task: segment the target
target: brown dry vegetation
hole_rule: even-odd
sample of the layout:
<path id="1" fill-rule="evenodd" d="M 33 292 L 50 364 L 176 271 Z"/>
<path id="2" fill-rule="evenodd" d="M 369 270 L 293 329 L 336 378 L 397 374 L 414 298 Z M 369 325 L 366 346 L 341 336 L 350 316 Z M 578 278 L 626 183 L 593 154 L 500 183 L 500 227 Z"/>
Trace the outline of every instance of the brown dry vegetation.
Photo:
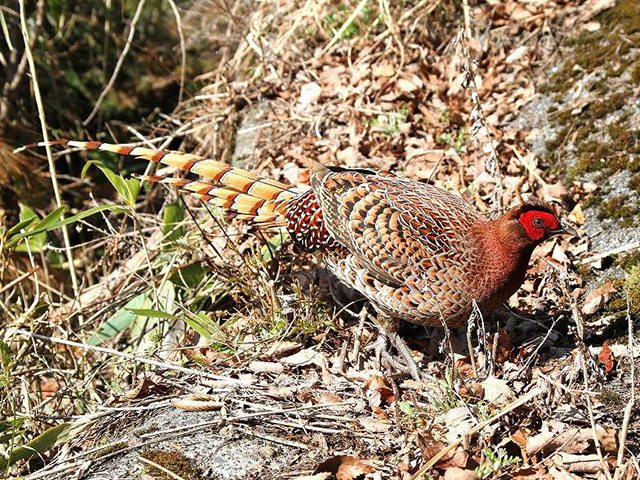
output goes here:
<path id="1" fill-rule="evenodd" d="M 433 381 L 424 385 L 376 368 L 371 347 L 376 338 L 370 312 L 362 298 L 340 286 L 315 256 L 297 251 L 283 234 L 253 232 L 241 223 L 227 221 L 213 208 L 164 188 L 123 181 L 147 168 L 113 156 L 54 151 L 62 202 L 76 221 L 63 226 L 60 211 L 36 234 L 37 222 L 57 208 L 50 188 L 53 171 L 39 149 L 13 154 L 13 146 L 40 141 L 40 122 L 20 46 L 6 56 L 5 90 L 0 98 L 0 161 L 8 167 L 0 170 L 0 333 L 1 375 L 0 470 L 7 476 L 34 478 L 91 478 L 114 458 L 134 475 L 175 478 L 230 478 L 203 466 L 188 450 L 163 444 L 170 428 L 141 428 L 147 411 L 187 416 L 206 410 L 205 434 L 227 441 L 228 427 L 238 435 L 260 437 L 289 461 L 272 471 L 273 453 L 240 478 L 507 478 L 637 478 L 639 452 L 633 326 L 640 316 L 640 269 L 636 252 L 620 251 L 611 279 L 592 268 L 597 261 L 586 237 L 553 240 L 536 250 L 526 283 L 507 307 L 461 331 L 444 332 L 406 325 L 403 334 Z M 531 194 L 559 202 L 577 227 L 585 222 L 583 207 L 596 187 L 553 156 L 569 139 L 566 131 L 541 167 L 530 143 L 540 133 L 517 121 L 533 99 L 554 94 L 571 40 L 586 30 L 613 28 L 608 53 L 640 50 L 640 42 L 615 15 L 640 17 L 640 11 L 604 1 L 431 1 L 407 2 L 221 1 L 178 4 L 183 41 L 169 4 L 148 2 L 136 26 L 133 46 L 96 118 L 82 126 L 126 45 L 127 29 L 137 7 L 125 6 L 121 17 L 104 15 L 100 5 L 61 15 L 65 3 L 40 2 L 27 12 L 37 69 L 52 139 L 71 136 L 184 150 L 239 165 L 305 189 L 313 163 L 393 170 L 459 193 L 489 216 Z M 19 8 L 2 7 L 13 43 L 19 44 Z M 96 165 L 83 172 L 84 159 L 101 159 L 103 168 L 123 174 L 108 181 Z M 171 432 L 178 436 L 197 435 L 193 426 Z M 20 227 L 32 235 L 20 239 L 16 223 L 37 216 Z M 628 104 L 637 100 L 637 85 L 627 91 Z M 626 63 L 633 81 L 634 62 Z"/>

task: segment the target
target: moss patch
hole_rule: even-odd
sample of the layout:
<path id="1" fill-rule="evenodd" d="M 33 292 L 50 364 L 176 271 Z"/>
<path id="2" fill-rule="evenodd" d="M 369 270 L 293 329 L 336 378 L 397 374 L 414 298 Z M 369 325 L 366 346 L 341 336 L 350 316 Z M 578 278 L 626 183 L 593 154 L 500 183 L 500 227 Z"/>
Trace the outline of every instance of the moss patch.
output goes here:
<path id="1" fill-rule="evenodd" d="M 623 269 L 627 272 L 630 272 L 632 268 L 636 266 L 636 265 L 640 265 L 640 250 L 635 250 L 626 255 L 622 256 L 618 259 L 616 263 Z"/>
<path id="2" fill-rule="evenodd" d="M 624 400 L 619 393 L 612 390 L 604 390 L 599 396 L 600 401 L 605 405 L 610 406 L 621 406 L 625 404 Z"/>
<path id="3" fill-rule="evenodd" d="M 616 290 L 615 294 L 606 305 L 602 313 L 602 317 L 610 317 L 611 331 L 607 338 L 615 338 L 614 343 L 627 343 L 627 324 L 626 320 L 628 312 L 634 320 L 640 318 L 640 251 L 638 251 L 617 260 L 616 263 L 625 269 L 628 273 L 624 279 L 608 279 Z"/>
<path id="4" fill-rule="evenodd" d="M 147 450 L 142 453 L 142 457 L 148 459 L 174 473 L 185 480 L 201 480 L 202 478 L 199 472 L 189 459 L 181 451 L 151 450 Z M 165 480 L 172 480 L 172 478 L 164 472 L 151 465 L 145 467 L 144 473 L 152 476 L 157 479 Z"/>
<path id="5" fill-rule="evenodd" d="M 123 441 L 115 444 L 102 450 L 98 451 L 95 455 L 95 459 L 101 458 L 124 449 L 128 446 L 127 442 Z M 108 441 L 104 443 L 109 443 Z"/>
<path id="6" fill-rule="evenodd" d="M 639 207 L 629 200 L 628 195 L 620 195 L 609 199 L 608 201 L 601 205 L 598 217 L 601 220 L 607 218 L 622 220 L 621 225 L 626 226 L 632 226 L 635 222 L 635 218 L 639 211 Z"/>
<path id="7" fill-rule="evenodd" d="M 634 317 L 640 316 L 640 265 L 635 265 L 630 269 L 629 274 L 625 281 L 627 291 L 629 299 L 629 307 L 631 315 Z"/>

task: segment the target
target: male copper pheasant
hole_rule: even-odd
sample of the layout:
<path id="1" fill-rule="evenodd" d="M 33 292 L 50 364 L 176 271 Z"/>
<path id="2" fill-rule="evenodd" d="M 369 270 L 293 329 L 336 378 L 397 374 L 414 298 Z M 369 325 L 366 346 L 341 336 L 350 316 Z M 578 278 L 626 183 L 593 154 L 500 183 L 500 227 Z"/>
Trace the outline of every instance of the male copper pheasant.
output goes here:
<path id="1" fill-rule="evenodd" d="M 483 314 L 488 314 L 515 293 L 523 282 L 530 257 L 535 247 L 552 235 L 576 232 L 561 223 L 553 205 L 535 198 L 511 209 L 496 220 L 488 221 L 458 196 L 437 187 L 383 171 L 317 166 L 311 170 L 311 190 L 301 193 L 284 184 L 220 162 L 185 153 L 95 142 L 59 141 L 64 145 L 83 149 L 108 151 L 161 163 L 202 176 L 207 180 L 145 177 L 149 180 L 167 183 L 220 207 L 229 215 L 248 221 L 258 227 L 284 227 L 296 243 L 308 251 L 322 250 L 330 268 L 342 281 L 368 298 L 379 313 L 380 334 L 376 352 L 379 361 L 389 339 L 407 362 L 405 369 L 418 381 L 421 376 L 409 350 L 397 335 L 389 336 L 385 328 L 397 326 L 397 318 L 425 326 L 462 326 L 470 316 L 475 301 Z"/>
<path id="2" fill-rule="evenodd" d="M 202 176 L 205 180 L 148 177 L 149 180 L 170 184 L 224 209 L 227 214 L 248 221 L 259 227 L 284 227 L 296 243 L 308 251 L 322 250 L 331 270 L 346 284 L 362 293 L 383 316 L 428 326 L 460 326 L 467 322 L 474 300 L 484 314 L 490 313 L 517 291 L 523 282 L 530 257 L 535 247 L 550 236 L 576 231 L 562 224 L 552 204 L 534 198 L 508 211 L 495 221 L 487 220 L 458 196 L 432 185 L 418 182 L 384 171 L 317 166 L 311 170 L 311 189 L 301 194 L 284 184 L 226 164 L 191 154 L 95 142 L 61 141 L 62 144 L 87 150 L 109 151 L 168 165 Z"/>

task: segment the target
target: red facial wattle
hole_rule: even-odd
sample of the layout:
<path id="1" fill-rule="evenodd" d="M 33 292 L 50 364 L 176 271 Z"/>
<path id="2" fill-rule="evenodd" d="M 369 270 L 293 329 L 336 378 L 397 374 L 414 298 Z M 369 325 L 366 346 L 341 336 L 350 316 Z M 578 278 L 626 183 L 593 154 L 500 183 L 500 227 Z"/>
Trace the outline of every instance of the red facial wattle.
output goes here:
<path id="1" fill-rule="evenodd" d="M 557 229 L 559 225 L 557 217 L 551 213 L 539 211 L 527 211 L 522 214 L 519 219 L 520 222 L 529 237 L 533 240 L 542 240 L 548 231 Z M 536 219 L 542 219 L 543 224 L 540 226 L 535 226 Z"/>

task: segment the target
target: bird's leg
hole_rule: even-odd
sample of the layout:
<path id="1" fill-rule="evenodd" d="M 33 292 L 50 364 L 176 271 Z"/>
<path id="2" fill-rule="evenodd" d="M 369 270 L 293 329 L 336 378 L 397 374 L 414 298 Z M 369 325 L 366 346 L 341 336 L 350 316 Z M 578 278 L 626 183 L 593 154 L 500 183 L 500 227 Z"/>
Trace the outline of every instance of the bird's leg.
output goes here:
<path id="1" fill-rule="evenodd" d="M 382 363 L 381 359 L 384 353 L 388 353 L 389 341 L 389 336 L 384 326 L 379 323 L 375 323 L 378 329 L 378 337 L 376 341 L 375 350 L 376 367 L 378 370 L 382 370 Z"/>
<path id="2" fill-rule="evenodd" d="M 376 322 L 379 334 L 375 352 L 377 365 L 379 368 L 382 356 L 388 361 L 392 367 L 409 373 L 414 380 L 418 381 L 422 381 L 422 377 L 409 348 L 397 332 L 399 326 L 399 322 L 383 315 L 379 315 Z M 389 342 L 393 345 L 405 361 L 406 365 L 400 363 L 390 356 L 387 349 Z"/>

